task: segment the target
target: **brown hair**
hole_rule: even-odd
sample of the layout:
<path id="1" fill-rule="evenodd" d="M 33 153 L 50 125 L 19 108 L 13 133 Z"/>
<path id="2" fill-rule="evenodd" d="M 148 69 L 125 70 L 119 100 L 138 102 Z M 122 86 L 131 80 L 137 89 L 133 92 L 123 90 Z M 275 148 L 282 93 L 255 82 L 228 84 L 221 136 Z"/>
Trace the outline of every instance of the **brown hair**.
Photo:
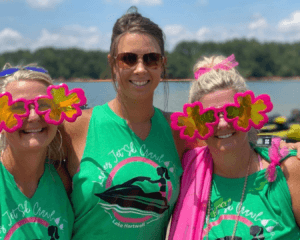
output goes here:
<path id="1" fill-rule="evenodd" d="M 110 51 L 110 59 L 109 63 L 111 70 L 112 78 L 115 90 L 117 91 L 116 81 L 114 73 L 114 68 L 116 64 L 117 49 L 120 38 L 127 33 L 135 33 L 146 34 L 153 37 L 157 42 L 160 48 L 162 56 L 165 57 L 164 39 L 164 35 L 162 29 L 148 18 L 144 17 L 138 12 L 136 7 L 133 6 L 128 9 L 126 14 L 119 18 L 114 25 L 112 33 Z M 164 85 L 165 97 L 166 99 L 168 96 L 168 86 L 166 81 L 164 81 Z M 163 62 L 162 80 L 166 78 L 166 68 Z M 167 102 L 165 98 L 165 104 Z"/>

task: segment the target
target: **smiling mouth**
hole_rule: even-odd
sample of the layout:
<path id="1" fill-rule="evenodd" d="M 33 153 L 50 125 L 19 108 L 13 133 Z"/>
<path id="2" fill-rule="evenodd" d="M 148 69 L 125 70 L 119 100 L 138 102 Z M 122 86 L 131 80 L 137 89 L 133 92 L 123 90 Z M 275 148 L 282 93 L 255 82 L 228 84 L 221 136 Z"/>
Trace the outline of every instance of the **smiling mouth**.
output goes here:
<path id="1" fill-rule="evenodd" d="M 233 133 L 231 133 L 229 134 L 216 136 L 214 137 L 221 139 L 225 139 L 230 137 L 235 134 Z"/>
<path id="2" fill-rule="evenodd" d="M 131 83 L 136 86 L 145 86 L 149 81 L 150 83 L 150 80 L 142 81 L 134 81 L 130 80 Z"/>
<path id="3" fill-rule="evenodd" d="M 42 128 L 38 129 L 26 130 L 22 130 L 22 133 L 26 134 L 35 133 L 39 133 L 44 131 L 45 129 L 46 128 Z"/>

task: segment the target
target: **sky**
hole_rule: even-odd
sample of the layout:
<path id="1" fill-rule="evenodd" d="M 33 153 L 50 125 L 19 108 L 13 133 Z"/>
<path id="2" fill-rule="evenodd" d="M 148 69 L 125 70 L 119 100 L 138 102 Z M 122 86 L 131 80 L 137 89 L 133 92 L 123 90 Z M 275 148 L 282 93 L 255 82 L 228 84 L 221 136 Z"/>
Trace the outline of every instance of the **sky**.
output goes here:
<path id="1" fill-rule="evenodd" d="M 28 49 L 32 51 L 44 47 L 68 48 L 73 47 L 89 50 L 99 50 L 108 51 L 113 25 L 117 19 L 127 12 L 130 6 L 136 6 L 142 15 L 149 18 L 163 29 L 166 39 L 166 49 L 171 52 L 179 41 L 197 41 L 201 42 L 208 41 L 222 42 L 236 38 L 256 39 L 261 42 L 267 42 L 271 41 L 292 43 L 300 40 L 300 4 L 299 0 L 188 0 L 0 0 L 0 53 L 15 51 L 21 49 Z"/>

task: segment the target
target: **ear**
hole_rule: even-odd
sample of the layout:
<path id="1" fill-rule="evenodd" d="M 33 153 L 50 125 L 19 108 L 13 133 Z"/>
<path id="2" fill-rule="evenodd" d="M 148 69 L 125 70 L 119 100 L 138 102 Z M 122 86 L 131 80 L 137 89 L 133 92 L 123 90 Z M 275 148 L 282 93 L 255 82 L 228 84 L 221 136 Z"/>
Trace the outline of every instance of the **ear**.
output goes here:
<path id="1" fill-rule="evenodd" d="M 113 64 L 113 58 L 112 60 L 113 57 L 109 54 L 107 55 L 109 67 L 110 66 L 112 69 L 115 74 L 115 66 L 113 66 L 112 62 Z"/>
<path id="2" fill-rule="evenodd" d="M 166 67 L 167 61 L 167 57 L 165 55 L 163 58 L 163 65 L 165 65 Z"/>

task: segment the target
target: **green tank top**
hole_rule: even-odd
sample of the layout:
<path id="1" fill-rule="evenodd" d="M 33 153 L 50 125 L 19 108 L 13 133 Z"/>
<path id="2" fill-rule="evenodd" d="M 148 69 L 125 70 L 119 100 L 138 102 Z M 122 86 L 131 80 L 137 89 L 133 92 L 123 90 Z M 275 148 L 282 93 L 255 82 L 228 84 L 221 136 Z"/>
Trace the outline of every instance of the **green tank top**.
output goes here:
<path id="1" fill-rule="evenodd" d="M 105 239 L 127 240 L 141 239 L 145 240 L 156 239 L 165 239 L 167 226 L 179 193 L 179 182 L 182 171 L 181 163 L 173 139 L 171 130 L 165 118 L 160 110 L 155 108 L 155 113 L 151 120 L 152 124 L 148 137 L 142 142 L 128 126 L 125 120 L 118 116 L 106 105 L 94 107 L 89 126 L 86 144 L 79 171 L 73 176 L 73 191 L 71 195 L 75 213 L 75 219 L 73 239 L 84 240 Z"/>
<path id="2" fill-rule="evenodd" d="M 247 185 L 235 236 L 235 240 L 292 239 L 300 239 L 300 231 L 297 225 L 293 214 L 292 207 L 291 198 L 286 179 L 280 167 L 276 166 L 277 176 L 275 182 L 268 182 L 265 176 L 266 169 L 261 170 L 253 174 L 248 176 Z M 227 240 L 231 239 L 238 213 L 239 206 L 244 185 L 245 178 L 232 179 L 223 177 L 213 174 L 212 188 L 211 193 L 211 208 L 210 212 L 209 225 L 205 223 L 204 230 L 204 236 L 209 232 L 209 239 Z M 267 153 L 267 149 L 256 149 L 262 155 L 264 159 L 269 160 Z"/>
<path id="3" fill-rule="evenodd" d="M 71 205 L 63 184 L 53 165 L 45 164 L 45 170 L 40 180 L 35 193 L 31 198 L 26 197 L 20 190 L 14 180 L 14 178 L 0 161 L 0 212 L 1 216 L 0 221 L 0 240 L 31 240 L 35 239 L 52 240 L 67 240 L 71 239 L 72 227 L 73 229 L 74 216 Z"/>

